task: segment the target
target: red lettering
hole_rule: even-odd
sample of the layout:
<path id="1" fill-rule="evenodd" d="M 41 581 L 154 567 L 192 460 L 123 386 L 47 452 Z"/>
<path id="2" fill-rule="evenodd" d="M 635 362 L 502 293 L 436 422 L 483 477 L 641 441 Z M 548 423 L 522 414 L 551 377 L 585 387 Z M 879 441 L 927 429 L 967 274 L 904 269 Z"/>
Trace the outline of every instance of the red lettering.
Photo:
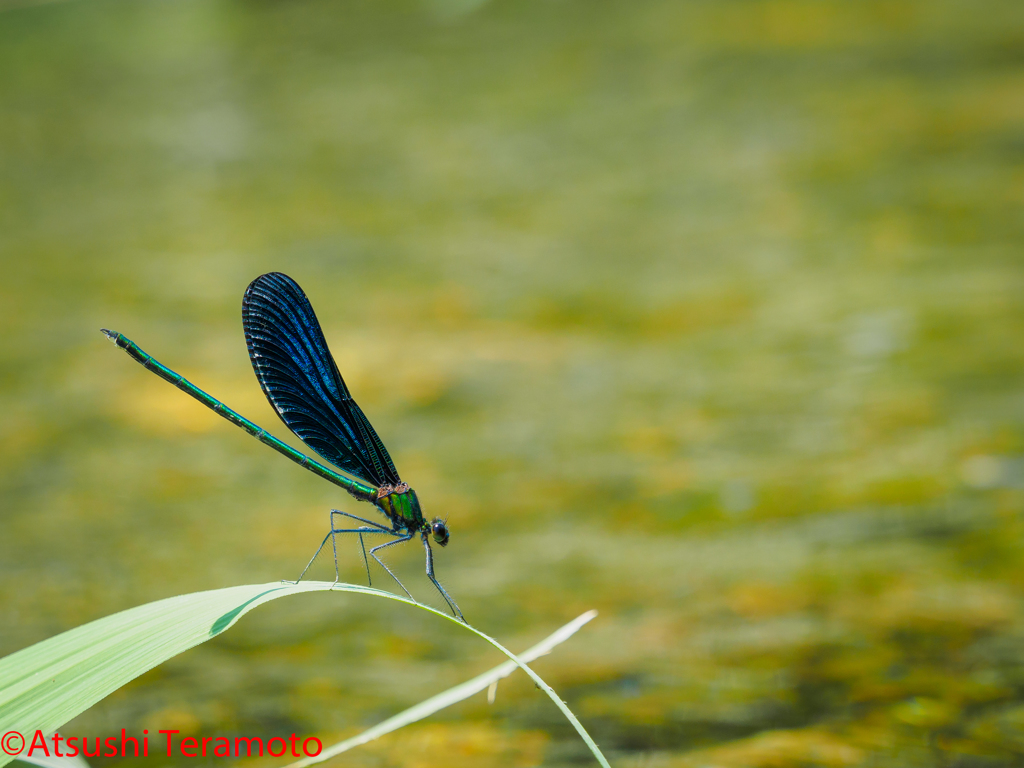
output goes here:
<path id="1" fill-rule="evenodd" d="M 214 755 L 220 757 L 225 757 L 230 756 L 230 742 L 227 738 L 221 737 L 216 738 L 216 745 L 214 751 Z"/>
<path id="2" fill-rule="evenodd" d="M 88 753 L 88 737 L 83 737 L 83 754 L 86 756 L 91 756 L 96 757 L 100 756 L 100 738 L 98 737 L 95 738 L 95 743 L 96 749 L 95 753 Z"/>
<path id="3" fill-rule="evenodd" d="M 108 750 L 112 750 L 109 752 L 104 752 L 104 756 L 110 757 L 117 756 L 118 754 L 117 737 L 109 737 L 105 739 L 104 743 Z"/>
<path id="4" fill-rule="evenodd" d="M 132 737 L 126 737 L 126 730 L 122 728 L 121 741 L 121 756 L 123 757 L 127 756 L 127 742 L 131 742 L 134 747 L 134 756 L 139 757 L 139 745 L 137 740 Z"/>
<path id="5" fill-rule="evenodd" d="M 314 757 L 319 755 L 322 750 L 322 743 L 317 737 L 309 737 L 303 743 L 303 753 L 308 757 Z M 315 742 L 316 746 L 316 752 L 309 752 L 306 745 L 311 741 Z"/>
<path id="6" fill-rule="evenodd" d="M 166 734 L 167 738 L 167 746 L 166 757 L 172 757 L 172 750 L 171 735 L 180 733 L 178 730 L 159 730 L 158 732 L 162 734 Z"/>
<path id="7" fill-rule="evenodd" d="M 78 756 L 79 752 L 77 745 L 73 742 L 76 742 L 78 737 L 69 737 L 65 739 L 65 745 L 73 751 L 64 754 L 68 757 L 73 757 Z"/>
<path id="8" fill-rule="evenodd" d="M 49 750 L 46 744 L 46 740 L 41 730 L 36 730 L 33 740 L 26 753 L 27 756 L 32 757 L 35 749 L 41 749 L 46 756 L 50 756 Z"/>
<path id="9" fill-rule="evenodd" d="M 213 741 L 213 737 L 206 737 L 202 739 L 202 748 L 201 750 L 202 756 L 207 756 L 206 746 L 208 742 Z"/>
<path id="10" fill-rule="evenodd" d="M 287 750 L 287 745 L 284 739 L 279 737 L 275 737 L 268 742 L 267 747 L 268 752 L 271 756 L 280 757 L 284 755 Z M 278 740 L 282 745 L 280 752 L 274 752 L 273 743 Z"/>
<path id="11" fill-rule="evenodd" d="M 252 742 L 254 741 L 258 743 L 258 755 L 262 757 L 264 744 L 259 737 L 246 738 L 244 737 L 237 737 L 235 740 L 235 757 L 240 757 L 240 742 L 245 742 L 246 751 L 246 756 L 252 756 Z"/>
<path id="12" fill-rule="evenodd" d="M 294 733 L 289 737 L 289 742 L 291 746 L 291 755 L 295 757 L 299 757 L 300 755 L 296 747 L 297 737 Z"/>
<path id="13" fill-rule="evenodd" d="M 186 746 L 192 749 L 198 750 L 199 746 L 197 738 L 187 737 L 181 740 L 179 748 L 182 755 L 190 757 L 198 757 L 198 753 L 192 753 L 186 752 Z"/>
<path id="14" fill-rule="evenodd" d="M 60 743 L 62 738 L 59 733 L 55 732 L 51 737 L 54 745 L 54 754 L 61 757 L 65 756 L 60 750 Z"/>

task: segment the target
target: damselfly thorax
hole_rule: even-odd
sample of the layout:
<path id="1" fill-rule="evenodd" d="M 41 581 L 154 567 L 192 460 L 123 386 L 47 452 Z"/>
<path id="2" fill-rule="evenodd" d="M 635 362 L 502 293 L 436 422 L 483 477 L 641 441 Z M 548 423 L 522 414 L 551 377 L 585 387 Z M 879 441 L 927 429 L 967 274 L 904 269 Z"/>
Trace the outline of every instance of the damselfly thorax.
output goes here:
<path id="1" fill-rule="evenodd" d="M 410 533 L 419 533 L 425 538 L 429 534 L 439 546 L 446 546 L 449 539 L 449 531 L 445 520 L 436 517 L 429 522 L 423 517 L 416 492 L 406 483 L 402 482 L 394 486 L 386 484 L 378 489 L 375 504 L 391 520 L 395 531 L 406 530 Z"/>
<path id="2" fill-rule="evenodd" d="M 392 522 L 397 529 L 404 529 L 413 532 L 419 532 L 424 528 L 425 522 L 416 492 L 406 483 L 402 482 L 396 485 L 385 484 L 378 489 L 377 494 L 376 504 L 381 510 Z"/>

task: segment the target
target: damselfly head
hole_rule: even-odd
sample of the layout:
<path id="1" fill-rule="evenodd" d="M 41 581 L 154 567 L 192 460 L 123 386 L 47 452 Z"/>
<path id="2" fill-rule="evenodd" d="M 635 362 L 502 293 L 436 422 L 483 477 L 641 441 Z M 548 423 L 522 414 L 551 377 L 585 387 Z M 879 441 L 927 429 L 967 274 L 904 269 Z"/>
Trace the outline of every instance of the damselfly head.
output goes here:
<path id="1" fill-rule="evenodd" d="M 436 518 L 430 523 L 431 534 L 436 543 L 442 547 L 447 545 L 449 538 L 449 531 L 445 522 L 440 518 Z"/>

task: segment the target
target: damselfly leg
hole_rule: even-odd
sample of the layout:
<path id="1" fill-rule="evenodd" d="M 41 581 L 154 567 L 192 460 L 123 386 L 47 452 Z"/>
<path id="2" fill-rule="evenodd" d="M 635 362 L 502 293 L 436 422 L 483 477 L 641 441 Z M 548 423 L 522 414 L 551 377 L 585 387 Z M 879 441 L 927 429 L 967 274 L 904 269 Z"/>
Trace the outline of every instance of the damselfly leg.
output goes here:
<path id="1" fill-rule="evenodd" d="M 464 623 L 466 623 L 461 610 L 435 577 L 433 565 L 432 549 L 429 544 L 426 534 L 423 534 L 422 539 L 426 552 L 426 573 L 447 603 L 449 607 L 458 618 Z"/>
<path id="2" fill-rule="evenodd" d="M 370 555 L 387 571 L 403 590 L 410 599 L 416 602 L 414 598 L 404 585 L 390 569 L 375 553 L 376 551 L 390 546 L 408 541 L 414 536 L 412 534 L 408 534 L 372 548 L 370 551 Z"/>
<path id="3" fill-rule="evenodd" d="M 397 537 L 401 535 L 374 521 L 367 520 L 340 510 L 331 510 L 330 518 L 331 529 L 298 578 L 293 582 L 283 582 L 296 584 L 300 582 L 320 554 L 329 539 L 332 543 L 336 576 L 335 583 L 340 582 L 340 575 L 335 535 L 341 533 L 354 533 L 358 535 L 368 579 L 368 584 L 372 584 L 363 537 L 363 533 L 385 534 Z M 355 529 L 338 529 L 334 527 L 334 515 L 344 516 L 366 524 Z"/>

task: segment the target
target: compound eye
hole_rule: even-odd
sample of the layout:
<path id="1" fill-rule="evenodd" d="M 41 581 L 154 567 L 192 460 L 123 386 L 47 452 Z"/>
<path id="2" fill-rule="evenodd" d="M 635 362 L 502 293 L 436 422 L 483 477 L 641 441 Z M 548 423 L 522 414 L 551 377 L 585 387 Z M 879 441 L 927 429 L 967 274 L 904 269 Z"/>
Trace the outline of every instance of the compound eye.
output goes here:
<path id="1" fill-rule="evenodd" d="M 437 519 L 431 523 L 431 532 L 436 543 L 443 547 L 448 543 L 449 535 L 446 525 L 443 520 Z"/>

